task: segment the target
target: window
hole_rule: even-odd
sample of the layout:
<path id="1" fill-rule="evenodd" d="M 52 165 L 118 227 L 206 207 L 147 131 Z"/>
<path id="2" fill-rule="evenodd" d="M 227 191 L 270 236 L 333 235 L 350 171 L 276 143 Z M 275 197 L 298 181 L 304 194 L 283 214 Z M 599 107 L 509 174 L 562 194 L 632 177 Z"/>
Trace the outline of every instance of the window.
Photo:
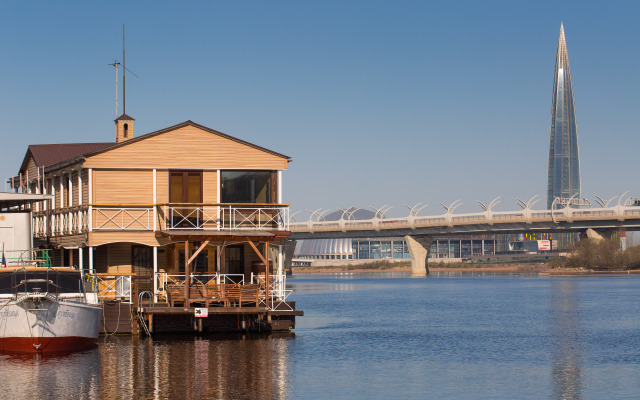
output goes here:
<path id="1" fill-rule="evenodd" d="M 277 188 L 276 183 L 277 179 L 277 175 L 275 171 L 221 171 L 221 186 L 220 190 L 222 203 L 277 203 Z"/>
<path id="2" fill-rule="evenodd" d="M 128 125 L 126 122 L 123 127 L 123 137 L 126 138 L 128 137 Z"/>
<path id="3" fill-rule="evenodd" d="M 170 172 L 169 193 L 169 202 L 177 204 L 198 203 L 202 203 L 202 172 L 198 171 L 175 171 Z M 176 227 L 178 226 L 196 228 L 200 226 L 199 221 L 199 217 L 201 217 L 201 213 L 193 207 L 174 207 L 172 213 L 172 226 Z"/>
<path id="4" fill-rule="evenodd" d="M 241 245 L 233 245 L 225 248 L 225 272 L 228 274 L 244 274 L 244 247 Z"/>
<path id="5" fill-rule="evenodd" d="M 170 173 L 170 203 L 202 203 L 202 172 L 198 171 L 175 171 Z"/>

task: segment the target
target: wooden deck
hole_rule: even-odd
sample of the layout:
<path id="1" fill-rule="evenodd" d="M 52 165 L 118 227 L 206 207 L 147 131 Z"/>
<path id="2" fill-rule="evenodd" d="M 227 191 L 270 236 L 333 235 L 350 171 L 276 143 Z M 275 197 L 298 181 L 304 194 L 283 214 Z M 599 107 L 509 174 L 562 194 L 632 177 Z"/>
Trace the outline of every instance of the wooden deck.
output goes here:
<path id="1" fill-rule="evenodd" d="M 225 332 L 255 332 L 278 331 L 289 331 L 295 328 L 295 317 L 304 315 L 304 311 L 295 309 L 295 302 L 288 302 L 280 305 L 280 309 L 270 310 L 265 307 L 248 306 L 238 307 L 226 306 L 202 307 L 158 306 L 160 305 L 138 306 L 137 311 L 143 318 L 151 334 L 167 332 L 183 332 L 202 333 Z M 202 312 L 206 308 L 207 317 L 196 317 L 198 311 Z"/>

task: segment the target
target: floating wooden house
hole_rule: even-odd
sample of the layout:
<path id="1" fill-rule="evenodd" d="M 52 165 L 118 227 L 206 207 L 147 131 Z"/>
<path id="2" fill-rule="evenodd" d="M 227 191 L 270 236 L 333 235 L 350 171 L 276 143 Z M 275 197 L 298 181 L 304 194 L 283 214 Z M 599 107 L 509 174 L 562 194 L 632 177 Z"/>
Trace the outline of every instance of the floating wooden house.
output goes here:
<path id="1" fill-rule="evenodd" d="M 302 314 L 288 298 L 284 271 L 284 239 L 289 236 L 289 206 L 282 201 L 282 175 L 291 159 L 284 155 L 189 121 L 141 136 L 134 136 L 134 119 L 124 114 L 115 120 L 115 142 L 30 145 L 17 176 L 12 179 L 14 189 L 26 193 L 49 194 L 54 198 L 42 204 L 36 204 L 32 210 L 34 246 L 53 249 L 54 265 L 73 265 L 97 276 L 96 287 L 103 299 L 132 304 L 148 330 L 205 330 L 292 329 L 296 316 Z"/>

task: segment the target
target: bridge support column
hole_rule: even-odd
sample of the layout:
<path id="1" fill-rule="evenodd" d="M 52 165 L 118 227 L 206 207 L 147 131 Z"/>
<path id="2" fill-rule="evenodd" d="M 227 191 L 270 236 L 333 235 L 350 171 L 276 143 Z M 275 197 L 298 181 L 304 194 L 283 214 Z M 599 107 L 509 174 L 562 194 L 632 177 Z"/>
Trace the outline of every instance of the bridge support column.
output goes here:
<path id="1" fill-rule="evenodd" d="M 292 262 L 297 242 L 296 240 L 285 240 L 284 243 L 284 268 L 286 272 L 287 270 L 287 274 L 291 272 Z"/>
<path id="2" fill-rule="evenodd" d="M 429 236 L 413 236 L 407 235 L 405 238 L 405 242 L 408 246 L 411 257 L 411 271 L 412 275 L 428 275 L 429 271 L 428 266 L 428 257 L 431 247 L 433 239 Z"/>

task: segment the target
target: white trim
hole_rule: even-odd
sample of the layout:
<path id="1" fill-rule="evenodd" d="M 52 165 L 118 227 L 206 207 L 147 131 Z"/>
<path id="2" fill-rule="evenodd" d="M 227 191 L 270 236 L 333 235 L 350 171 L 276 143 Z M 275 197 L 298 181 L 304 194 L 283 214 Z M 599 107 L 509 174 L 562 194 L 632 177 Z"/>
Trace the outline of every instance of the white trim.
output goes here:
<path id="1" fill-rule="evenodd" d="M 217 171 L 217 195 L 216 202 L 219 203 L 221 202 L 221 170 L 219 169 L 215 171 Z"/>
<path id="2" fill-rule="evenodd" d="M 282 170 L 278 170 L 277 173 L 277 197 L 276 202 L 279 204 L 283 204 L 282 193 Z"/>
<path id="3" fill-rule="evenodd" d="M 84 275 L 83 254 L 83 249 L 84 248 L 80 247 L 78 249 L 78 259 L 79 257 L 78 265 L 82 275 Z"/>
<path id="4" fill-rule="evenodd" d="M 153 187 L 153 231 L 157 231 L 157 205 L 156 207 L 157 201 L 157 171 L 154 167 L 152 176 L 153 182 L 152 181 Z M 157 257 L 157 254 L 154 253 L 154 257 Z M 154 294 L 158 291 L 154 289 Z M 155 260 L 154 263 L 156 262 Z"/>
<path id="5" fill-rule="evenodd" d="M 78 204 L 81 205 L 83 204 L 83 199 L 82 172 L 83 171 L 82 169 L 78 171 L 78 193 L 79 191 L 78 198 Z"/>
<path id="6" fill-rule="evenodd" d="M 72 178 L 73 172 L 70 172 L 68 175 L 68 188 L 69 186 L 68 193 L 68 206 L 71 207 L 73 206 L 73 185 Z"/>
<path id="7" fill-rule="evenodd" d="M 90 204 L 93 204 L 92 175 L 92 168 L 88 168 L 88 197 L 89 197 L 88 201 L 90 205 L 88 210 L 88 231 L 90 232 L 92 231 L 93 219 L 93 208 Z M 92 255 L 92 251 L 90 254 Z"/>
<path id="8" fill-rule="evenodd" d="M 62 208 L 64 207 L 64 189 L 63 185 L 64 175 L 61 175 L 60 178 L 60 185 L 59 183 L 60 189 L 60 201 L 59 205 L 61 209 Z"/>

